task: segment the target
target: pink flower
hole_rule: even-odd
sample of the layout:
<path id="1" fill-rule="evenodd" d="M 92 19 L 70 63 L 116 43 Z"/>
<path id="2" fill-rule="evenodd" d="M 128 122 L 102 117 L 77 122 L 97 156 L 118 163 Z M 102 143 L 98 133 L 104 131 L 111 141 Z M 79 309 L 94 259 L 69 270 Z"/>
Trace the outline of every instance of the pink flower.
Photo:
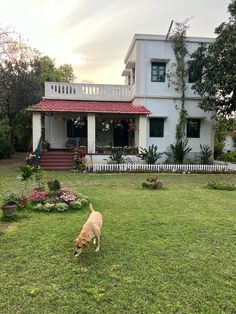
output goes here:
<path id="1" fill-rule="evenodd" d="M 30 198 L 28 199 L 34 202 L 41 202 L 45 201 L 46 198 L 48 194 L 46 191 L 34 190 L 29 196 L 28 198 Z"/>

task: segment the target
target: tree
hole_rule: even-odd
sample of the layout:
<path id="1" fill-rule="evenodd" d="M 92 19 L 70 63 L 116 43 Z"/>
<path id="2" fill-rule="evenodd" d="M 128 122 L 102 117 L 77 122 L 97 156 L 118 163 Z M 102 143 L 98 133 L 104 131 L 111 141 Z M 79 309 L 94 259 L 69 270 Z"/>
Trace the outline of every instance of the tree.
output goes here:
<path id="1" fill-rule="evenodd" d="M 236 0 L 232 0 L 232 2 L 228 5 L 228 9 L 230 16 L 228 23 L 223 23 L 214 30 L 217 35 L 216 40 L 208 45 L 204 44 L 201 44 L 197 51 L 192 54 L 192 60 L 191 65 L 197 78 L 199 71 L 202 71 L 202 76 L 194 83 L 192 88 L 202 97 L 199 107 L 206 111 L 211 111 L 215 110 L 218 112 L 225 114 L 230 115 L 236 111 L 236 33 Z"/>
<path id="2" fill-rule="evenodd" d="M 57 68 L 53 59 L 47 56 L 43 56 L 36 50 L 26 45 L 18 34 L 8 29 L 4 29 L 0 28 L 0 111 L 0 119 L 4 121 L 9 127 L 9 139 L 12 153 L 14 152 L 18 136 L 18 145 L 22 137 L 27 144 L 30 134 L 29 118 L 25 110 L 30 105 L 37 103 L 43 97 L 44 91 L 44 81 L 61 81 L 70 82 L 74 80 L 73 70 L 71 65 L 63 65 Z M 29 127 L 22 128 L 21 126 L 23 120 L 27 125 Z M 29 145 L 25 144 L 25 149 L 27 149 Z"/>

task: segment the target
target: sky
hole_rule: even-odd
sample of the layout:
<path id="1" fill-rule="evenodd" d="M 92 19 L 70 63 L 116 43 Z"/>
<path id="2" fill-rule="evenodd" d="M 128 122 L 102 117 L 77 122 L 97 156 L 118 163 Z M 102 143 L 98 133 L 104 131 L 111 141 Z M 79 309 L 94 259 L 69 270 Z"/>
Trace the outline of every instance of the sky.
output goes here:
<path id="1" fill-rule="evenodd" d="M 121 75 L 124 68 L 124 58 L 134 34 L 151 34 L 166 35 L 172 19 L 181 22 L 188 18 L 193 18 L 189 21 L 190 26 L 187 36 L 210 37 L 215 37 L 214 30 L 221 22 L 228 20 L 227 6 L 231 1 L 225 0 L 98 0 L 0 0 L 0 26 L 11 26 L 21 33 L 31 47 L 36 48 L 42 53 L 54 58 L 57 65 L 67 63 L 72 64 L 76 78 L 76 82 L 84 82 L 102 84 L 124 84 L 124 79 Z"/>

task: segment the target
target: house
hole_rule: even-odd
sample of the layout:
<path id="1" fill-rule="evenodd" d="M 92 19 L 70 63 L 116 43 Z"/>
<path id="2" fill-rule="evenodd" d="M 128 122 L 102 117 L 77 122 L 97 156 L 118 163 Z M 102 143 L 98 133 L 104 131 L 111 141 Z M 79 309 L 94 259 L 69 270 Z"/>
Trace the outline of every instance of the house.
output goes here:
<path id="1" fill-rule="evenodd" d="M 45 139 L 49 142 L 52 149 L 65 149 L 69 140 L 79 145 L 86 146 L 88 154 L 93 157 L 95 162 L 103 160 L 104 156 L 98 157 L 104 146 L 129 146 L 147 148 L 153 144 L 158 146 L 159 151 L 163 152 L 167 150 L 171 143 L 175 143 L 175 130 L 179 118 L 180 94 L 176 91 L 174 86 L 169 86 L 167 75 L 175 61 L 174 53 L 171 45 L 171 41 L 164 36 L 158 35 L 145 35 L 135 34 L 124 60 L 125 66 L 122 74 L 125 79 L 125 85 L 79 84 L 74 84 L 51 82 L 45 82 L 45 95 L 43 100 L 29 109 L 33 115 L 33 150 L 37 148 L 43 130 Z M 185 107 L 187 111 L 186 135 L 188 139 L 188 144 L 192 149 L 191 154 L 194 159 L 200 150 L 200 144 L 209 146 L 213 149 L 214 134 L 212 124 L 212 113 L 207 113 L 198 108 L 198 104 L 201 98 L 193 92 L 191 72 L 189 74 L 187 86 Z M 212 38 L 187 37 L 187 47 L 190 54 L 195 51 L 201 42 L 213 42 Z"/>

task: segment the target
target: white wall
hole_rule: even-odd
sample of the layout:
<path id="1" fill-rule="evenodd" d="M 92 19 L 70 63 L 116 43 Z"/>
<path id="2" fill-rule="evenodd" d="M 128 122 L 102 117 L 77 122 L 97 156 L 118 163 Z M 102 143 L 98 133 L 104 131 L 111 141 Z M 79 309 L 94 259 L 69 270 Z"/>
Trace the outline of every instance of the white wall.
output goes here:
<path id="1" fill-rule="evenodd" d="M 133 101 L 134 104 L 146 106 L 151 112 L 150 117 L 165 117 L 164 124 L 164 138 L 153 138 L 149 137 L 149 122 L 148 125 L 148 138 L 147 147 L 153 144 L 157 145 L 160 151 L 166 151 L 169 145 L 175 142 L 176 124 L 178 123 L 179 113 L 175 106 L 180 106 L 180 95 L 173 86 L 168 87 L 168 80 L 166 76 L 165 82 L 151 82 L 151 62 L 157 61 L 166 63 L 166 71 L 174 71 L 172 65 L 175 61 L 175 56 L 170 41 L 160 40 L 153 40 L 154 36 L 143 35 L 143 40 L 138 35 L 133 48 L 128 53 L 127 62 L 135 57 L 136 72 L 135 97 Z M 213 134 L 211 114 L 203 112 L 198 106 L 200 98 L 197 94 L 196 96 L 191 88 L 192 84 L 187 83 L 186 98 L 185 106 L 188 113 L 188 118 L 200 118 L 201 120 L 200 138 L 189 138 L 189 145 L 192 149 L 192 153 L 200 152 L 200 144 L 205 145 L 203 144 L 209 145 L 213 150 Z M 198 48 L 199 43 L 193 40 L 186 43 L 190 54 Z"/>

